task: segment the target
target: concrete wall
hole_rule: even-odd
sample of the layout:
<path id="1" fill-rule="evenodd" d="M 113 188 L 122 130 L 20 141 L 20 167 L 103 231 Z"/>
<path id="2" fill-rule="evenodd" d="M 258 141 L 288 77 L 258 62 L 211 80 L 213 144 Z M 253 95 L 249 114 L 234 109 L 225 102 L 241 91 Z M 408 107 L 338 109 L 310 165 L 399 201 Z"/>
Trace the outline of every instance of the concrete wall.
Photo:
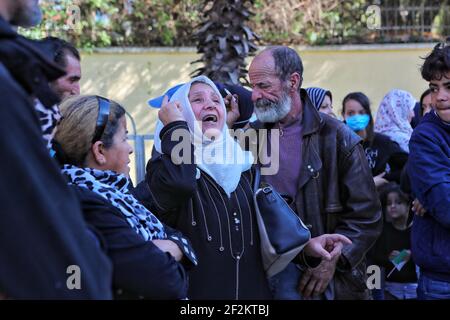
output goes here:
<path id="1" fill-rule="evenodd" d="M 421 79 L 419 69 L 423 58 L 432 48 L 433 44 L 417 44 L 413 45 L 401 45 L 331 46 L 318 48 L 296 47 L 304 62 L 304 87 L 315 86 L 326 88 L 332 91 L 335 114 L 340 114 L 342 98 L 351 91 L 361 91 L 368 95 L 371 101 L 374 115 L 382 98 L 390 89 L 397 88 L 409 91 L 418 99 L 423 91 L 427 88 L 427 83 Z M 83 94 L 100 94 L 122 103 L 136 120 L 137 134 L 152 134 L 157 117 L 157 111 L 148 107 L 147 102 L 149 98 L 163 94 L 170 86 L 189 80 L 189 74 L 200 65 L 191 65 L 190 62 L 200 58 L 193 48 L 179 49 L 155 49 L 108 49 L 89 54 L 83 54 L 82 61 L 83 76 L 81 89 Z M 152 143 L 148 143 L 146 147 L 147 159 L 150 154 Z M 130 125 L 129 132 L 133 133 Z"/>

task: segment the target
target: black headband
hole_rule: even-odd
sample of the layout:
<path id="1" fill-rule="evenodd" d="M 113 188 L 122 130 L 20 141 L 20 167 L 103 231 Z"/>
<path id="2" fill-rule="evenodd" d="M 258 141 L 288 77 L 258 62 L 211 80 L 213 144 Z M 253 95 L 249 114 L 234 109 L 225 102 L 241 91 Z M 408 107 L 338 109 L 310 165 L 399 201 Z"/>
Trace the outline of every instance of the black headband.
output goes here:
<path id="1" fill-rule="evenodd" d="M 108 121 L 110 112 L 110 102 L 108 99 L 98 96 L 97 95 L 98 106 L 99 104 L 98 116 L 97 118 L 95 132 L 92 141 L 93 144 L 101 139 Z"/>

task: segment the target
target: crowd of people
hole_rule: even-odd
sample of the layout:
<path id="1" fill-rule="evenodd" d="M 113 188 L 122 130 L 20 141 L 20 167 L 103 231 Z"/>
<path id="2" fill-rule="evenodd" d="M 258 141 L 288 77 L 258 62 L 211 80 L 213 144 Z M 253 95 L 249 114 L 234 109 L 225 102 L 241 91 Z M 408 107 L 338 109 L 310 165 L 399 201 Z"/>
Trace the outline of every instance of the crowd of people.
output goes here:
<path id="1" fill-rule="evenodd" d="M 40 22 L 40 8 L 35 0 L 0 0 L 0 125 L 3 168 L 0 181 L 2 204 L 0 219 L 0 299 L 220 299 L 287 300 L 450 299 L 450 43 L 439 43 L 427 56 L 421 69 L 425 90 L 417 103 L 412 93 L 394 88 L 383 97 L 374 118 L 369 98 L 362 92 L 349 92 L 342 101 L 341 119 L 336 115 L 331 90 L 315 87 L 303 88 L 303 63 L 297 51 L 285 46 L 267 47 L 254 57 L 249 67 L 250 88 L 215 82 L 202 75 L 171 88 L 162 96 L 150 100 L 148 104 L 159 109 L 153 150 L 144 181 L 134 186 L 129 177 L 130 148 L 124 107 L 112 100 L 98 95 L 81 95 L 79 82 L 82 76 L 79 52 L 72 44 L 57 38 L 30 40 L 15 32 L 15 26 L 28 27 Z M 261 255 L 261 242 L 254 200 L 254 180 L 261 173 L 262 185 L 270 185 L 281 195 L 310 231 L 311 237 L 299 255 L 277 274 L 268 276 Z M 382 279 L 380 288 L 367 287 L 368 265 L 380 266 Z M 82 271 L 74 288 L 69 278 L 73 265 Z M 248 135 L 244 142 L 236 138 L 235 132 Z"/>

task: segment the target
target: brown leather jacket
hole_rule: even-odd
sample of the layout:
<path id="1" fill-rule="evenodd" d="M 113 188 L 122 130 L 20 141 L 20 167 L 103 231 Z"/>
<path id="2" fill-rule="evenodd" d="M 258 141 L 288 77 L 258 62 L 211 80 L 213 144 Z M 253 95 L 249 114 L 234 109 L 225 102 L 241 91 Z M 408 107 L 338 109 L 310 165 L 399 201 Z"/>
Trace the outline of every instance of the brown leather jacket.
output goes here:
<path id="1" fill-rule="evenodd" d="M 295 204 L 297 212 L 305 224 L 309 227 L 313 237 L 326 233 L 337 233 L 345 235 L 353 241 L 352 245 L 344 247 L 342 257 L 338 263 L 334 279 L 335 299 L 365 299 L 369 297 L 366 282 L 367 277 L 366 270 L 365 256 L 367 252 L 375 242 L 381 231 L 382 225 L 381 207 L 371 173 L 361 143 L 361 139 L 343 123 L 317 111 L 310 101 L 305 90 L 301 89 L 301 96 L 303 104 L 302 129 L 302 153 L 301 170 Z M 270 125 L 256 122 L 251 126 L 256 129 L 266 128 L 270 130 Z"/>

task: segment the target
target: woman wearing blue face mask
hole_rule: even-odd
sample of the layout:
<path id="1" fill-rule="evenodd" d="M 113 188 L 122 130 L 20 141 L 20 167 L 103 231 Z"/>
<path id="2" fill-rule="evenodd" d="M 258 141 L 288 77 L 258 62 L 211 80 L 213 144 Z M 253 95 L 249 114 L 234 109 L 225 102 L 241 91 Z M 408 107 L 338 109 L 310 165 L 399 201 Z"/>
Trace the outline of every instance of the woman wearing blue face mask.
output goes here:
<path id="1" fill-rule="evenodd" d="M 343 101 L 342 116 L 346 124 L 361 137 L 363 141 L 363 145 L 369 165 L 370 166 L 376 187 L 378 188 L 392 181 L 399 183 L 402 169 L 408 159 L 408 154 L 402 150 L 398 144 L 385 135 L 374 132 L 374 123 L 370 107 L 370 102 L 367 96 L 360 92 L 354 92 L 348 94 Z"/>

